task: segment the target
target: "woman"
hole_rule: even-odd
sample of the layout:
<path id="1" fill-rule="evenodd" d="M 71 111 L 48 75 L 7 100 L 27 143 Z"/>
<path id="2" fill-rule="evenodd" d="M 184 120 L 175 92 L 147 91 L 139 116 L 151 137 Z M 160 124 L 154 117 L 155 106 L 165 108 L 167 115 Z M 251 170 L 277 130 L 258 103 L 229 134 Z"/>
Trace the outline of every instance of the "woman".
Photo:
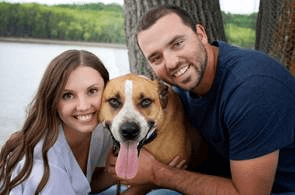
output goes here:
<path id="1" fill-rule="evenodd" d="M 109 79 L 108 72 L 100 60 L 93 54 L 89 52 L 81 50 L 69 50 L 62 53 L 51 61 L 45 72 L 36 95 L 30 106 L 22 129 L 18 132 L 12 135 L 1 149 L 0 158 L 0 194 L 5 195 L 9 193 L 14 194 L 65 194 L 69 195 L 88 194 L 91 190 L 91 186 L 95 191 L 104 189 L 112 184 L 113 180 L 104 169 L 106 156 L 112 143 L 110 136 L 107 131 L 103 131 L 102 127 L 98 125 L 97 116 L 100 107 L 102 91 Z"/>

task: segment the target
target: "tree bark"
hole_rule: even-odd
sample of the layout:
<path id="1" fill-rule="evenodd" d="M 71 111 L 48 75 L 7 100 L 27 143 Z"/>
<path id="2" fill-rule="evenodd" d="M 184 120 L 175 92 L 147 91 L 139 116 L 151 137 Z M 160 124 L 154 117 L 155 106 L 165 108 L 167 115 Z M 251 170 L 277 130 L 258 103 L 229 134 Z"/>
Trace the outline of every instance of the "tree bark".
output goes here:
<path id="1" fill-rule="evenodd" d="M 295 0 L 261 0 L 259 10 L 257 24 L 256 44 L 255 48 L 258 50 L 262 50 L 278 60 L 295 76 Z"/>
<path id="2" fill-rule="evenodd" d="M 265 52 L 268 53 L 272 45 L 272 35 L 276 27 L 277 19 L 280 14 L 281 14 L 281 0 L 260 0 L 259 10 L 257 19 L 256 28 L 256 37 L 255 48 L 256 50 L 260 50 Z"/>
<path id="3" fill-rule="evenodd" d="M 136 31 L 137 25 L 142 16 L 149 10 L 154 7 L 165 4 L 174 5 L 179 6 L 190 13 L 194 19 L 196 23 L 202 23 L 206 29 L 209 42 L 211 42 L 214 40 L 221 40 L 226 41 L 221 11 L 220 7 L 219 0 L 124 0 L 125 26 L 125 30 L 127 41 L 128 52 L 130 67 L 130 71 L 138 74 L 145 75 L 151 78 L 155 78 L 150 67 L 147 63 L 144 57 L 138 48 L 136 40 L 134 35 Z"/>

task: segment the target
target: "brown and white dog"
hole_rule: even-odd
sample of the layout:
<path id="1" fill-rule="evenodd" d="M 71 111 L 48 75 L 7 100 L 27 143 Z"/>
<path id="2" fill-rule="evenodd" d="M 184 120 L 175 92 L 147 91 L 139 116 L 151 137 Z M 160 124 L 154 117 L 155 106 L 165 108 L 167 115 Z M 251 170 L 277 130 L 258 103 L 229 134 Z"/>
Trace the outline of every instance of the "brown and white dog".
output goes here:
<path id="1" fill-rule="evenodd" d="M 140 150 L 143 146 L 151 152 L 157 160 L 167 164 L 177 155 L 188 162 L 190 158 L 192 146 L 190 130 L 190 126 L 187 120 L 179 97 L 174 93 L 170 87 L 156 80 L 151 80 L 145 77 L 136 75 L 132 73 L 110 80 L 105 89 L 103 95 L 101 108 L 99 119 L 111 133 L 116 144 L 120 148 L 116 165 L 116 172 L 118 176 L 129 179 L 135 176 L 139 165 L 139 154 Z"/>

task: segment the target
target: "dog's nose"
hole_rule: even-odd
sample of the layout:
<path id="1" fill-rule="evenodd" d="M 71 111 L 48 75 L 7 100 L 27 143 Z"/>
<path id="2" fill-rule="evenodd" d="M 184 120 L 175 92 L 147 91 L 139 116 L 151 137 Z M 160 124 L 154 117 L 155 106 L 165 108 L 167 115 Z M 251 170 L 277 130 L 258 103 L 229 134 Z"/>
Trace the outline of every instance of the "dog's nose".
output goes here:
<path id="1" fill-rule="evenodd" d="M 139 125 L 137 123 L 133 122 L 127 122 L 123 124 L 122 124 L 120 128 L 120 132 L 124 139 L 129 140 L 133 140 L 137 138 L 139 134 Z"/>

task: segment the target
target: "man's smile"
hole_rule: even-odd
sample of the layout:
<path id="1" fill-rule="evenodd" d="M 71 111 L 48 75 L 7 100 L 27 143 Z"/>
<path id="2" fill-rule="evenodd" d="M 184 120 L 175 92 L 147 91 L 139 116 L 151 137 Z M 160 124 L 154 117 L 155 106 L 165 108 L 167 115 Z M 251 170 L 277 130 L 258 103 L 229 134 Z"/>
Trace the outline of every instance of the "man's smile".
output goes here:
<path id="1" fill-rule="evenodd" d="M 175 77 L 179 77 L 186 73 L 188 69 L 189 69 L 191 65 L 190 64 L 186 64 L 186 65 L 181 66 L 181 68 L 176 71 L 176 72 L 172 74 L 174 78 Z"/>

